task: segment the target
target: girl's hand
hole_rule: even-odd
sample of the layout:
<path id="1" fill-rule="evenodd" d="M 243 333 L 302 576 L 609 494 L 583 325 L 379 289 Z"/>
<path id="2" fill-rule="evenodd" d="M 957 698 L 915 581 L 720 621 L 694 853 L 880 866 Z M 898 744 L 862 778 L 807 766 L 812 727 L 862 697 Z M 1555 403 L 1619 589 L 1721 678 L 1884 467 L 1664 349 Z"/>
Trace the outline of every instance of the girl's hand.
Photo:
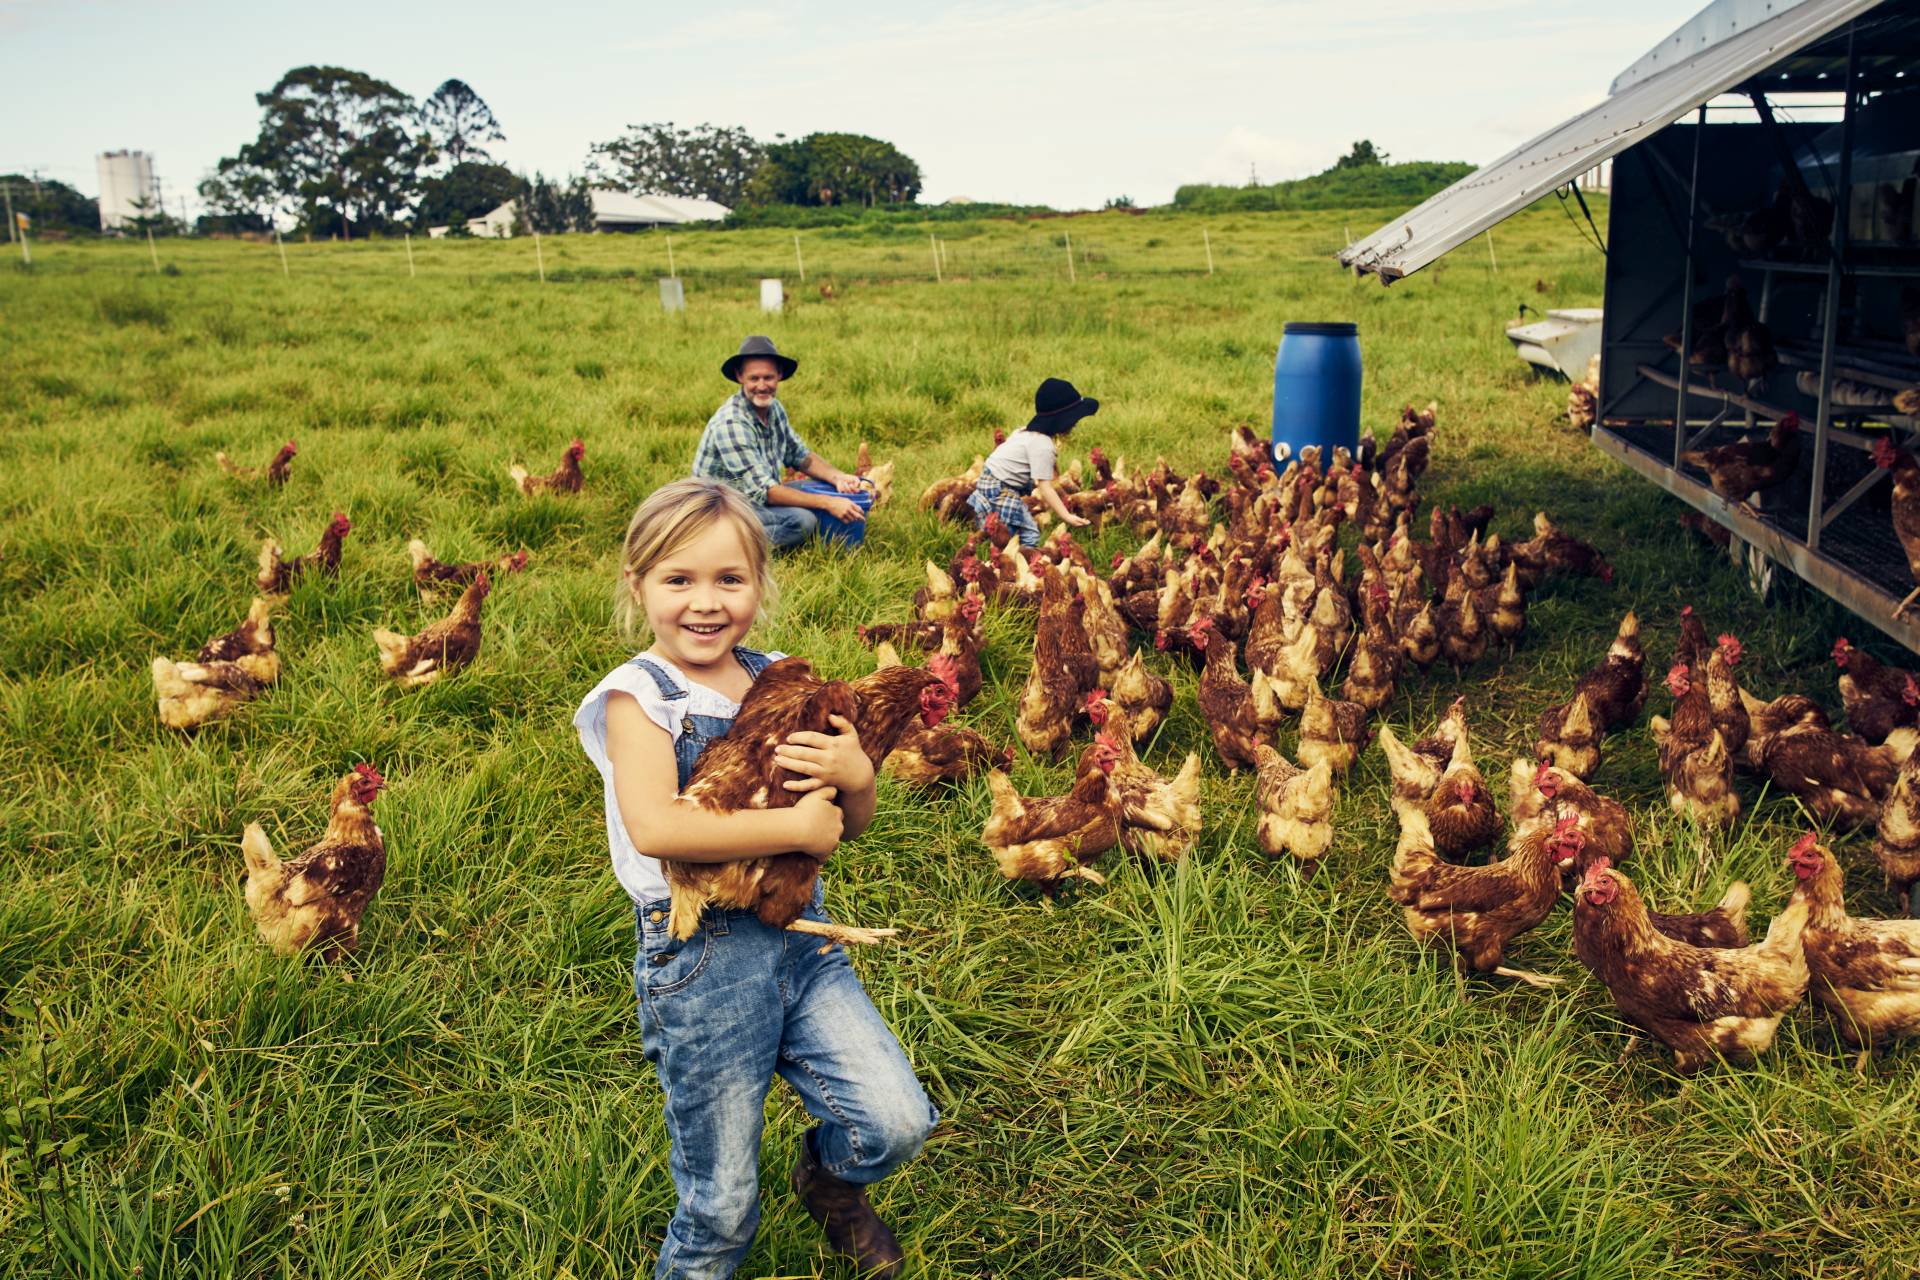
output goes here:
<path id="1" fill-rule="evenodd" d="M 797 851 L 806 854 L 824 862 L 838 847 L 844 828 L 844 814 L 836 803 L 837 793 L 832 787 L 820 787 L 801 798 L 791 810 L 798 826 L 796 834 Z"/>
<path id="2" fill-rule="evenodd" d="M 785 784 L 788 790 L 803 793 L 826 787 L 851 792 L 867 791 L 875 783 L 872 764 L 862 750 L 855 726 L 843 716 L 835 715 L 829 719 L 837 733 L 830 734 L 808 731 L 796 731 L 774 753 L 775 764 L 804 776 Z"/>
<path id="3" fill-rule="evenodd" d="M 1061 517 L 1064 523 L 1073 527 L 1084 527 L 1090 524 L 1089 519 L 1070 512 Z"/>

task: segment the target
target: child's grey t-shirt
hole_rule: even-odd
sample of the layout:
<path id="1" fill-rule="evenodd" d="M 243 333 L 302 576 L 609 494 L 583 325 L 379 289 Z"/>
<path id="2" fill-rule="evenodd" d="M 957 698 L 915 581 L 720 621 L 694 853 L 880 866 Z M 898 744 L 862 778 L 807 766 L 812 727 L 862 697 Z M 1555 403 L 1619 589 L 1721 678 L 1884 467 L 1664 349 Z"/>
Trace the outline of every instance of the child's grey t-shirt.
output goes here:
<path id="1" fill-rule="evenodd" d="M 1023 429 L 1014 432 L 988 456 L 984 466 L 985 471 L 1020 493 L 1029 493 L 1038 482 L 1053 480 L 1055 473 L 1056 443 L 1054 437 L 1037 431 Z"/>

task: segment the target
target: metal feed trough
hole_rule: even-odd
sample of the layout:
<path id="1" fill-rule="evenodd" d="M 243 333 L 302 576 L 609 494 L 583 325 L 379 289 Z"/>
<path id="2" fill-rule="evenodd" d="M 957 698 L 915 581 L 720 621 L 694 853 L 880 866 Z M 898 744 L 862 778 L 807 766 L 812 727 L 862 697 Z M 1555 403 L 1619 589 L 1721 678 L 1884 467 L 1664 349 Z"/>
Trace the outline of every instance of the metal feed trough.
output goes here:
<path id="1" fill-rule="evenodd" d="M 1894 392 L 1920 385 L 1920 363 L 1902 343 L 1902 289 L 1920 283 L 1920 232 L 1908 179 L 1920 168 L 1920 0 L 1718 0 L 1616 78 L 1607 100 L 1479 170 L 1340 253 L 1342 263 L 1388 282 L 1410 273 L 1609 158 L 1615 158 L 1606 232 L 1607 260 L 1596 446 L 1726 527 L 1762 591 L 1781 565 L 1919 653 L 1920 609 L 1896 620 L 1892 611 L 1915 584 L 1891 526 L 1887 472 L 1871 465 L 1870 448 L 1883 435 L 1907 446 L 1918 424 L 1891 408 Z M 1692 349 L 1694 303 L 1716 296 L 1737 273 L 1774 336 L 1781 364 L 1762 385 L 1747 388 L 1723 369 L 1692 368 L 1667 339 Z M 1715 495 L 1702 472 L 1681 466 L 1682 452 L 1749 437 L 1789 410 L 1808 423 L 1795 476 L 1746 510 Z M 1757 255 L 1733 248 L 1727 228 L 1773 199 L 1791 165 L 1811 193 L 1833 203 L 1833 224 L 1812 246 Z M 1780 118 L 1810 102 L 1830 119 L 1810 124 Z"/>

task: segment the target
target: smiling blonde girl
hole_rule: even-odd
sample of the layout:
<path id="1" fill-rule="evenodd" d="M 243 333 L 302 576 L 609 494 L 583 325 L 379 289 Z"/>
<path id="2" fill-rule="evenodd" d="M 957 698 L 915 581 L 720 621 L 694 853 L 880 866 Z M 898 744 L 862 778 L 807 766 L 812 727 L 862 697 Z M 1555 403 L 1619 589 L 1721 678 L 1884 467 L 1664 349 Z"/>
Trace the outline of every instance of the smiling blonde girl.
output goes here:
<path id="1" fill-rule="evenodd" d="M 753 911 L 706 908 L 696 935 L 682 944 L 668 935 L 669 890 L 659 860 L 714 862 L 802 851 L 822 860 L 868 825 L 875 805 L 874 774 L 851 723 L 835 718 L 836 734 L 796 733 L 775 753 L 776 762 L 804 776 L 788 786 L 804 794 L 792 807 L 718 814 L 678 800 L 706 746 L 726 733 L 755 679 L 782 655 L 748 648 L 745 636 L 774 594 L 768 538 L 752 506 L 723 483 L 695 478 L 666 485 L 640 504 L 627 530 L 618 600 L 622 628 L 632 632 L 642 620 L 652 644 L 601 681 L 582 701 L 574 721 L 584 749 L 601 773 L 613 871 L 634 904 L 639 943 L 633 970 L 645 1051 L 662 1084 L 672 1174 L 679 1197 L 654 1273 L 656 1277 L 729 1277 L 750 1245 L 759 1217 L 757 1170 L 765 1095 L 775 1074 L 787 1080 L 818 1123 L 804 1136 L 791 1182 L 836 1249 L 853 1257 L 863 1275 L 894 1276 L 903 1263 L 899 1245 L 867 1201 L 865 1189 L 917 1154 L 937 1118 L 898 1041 L 874 1008 L 842 950 L 761 923 Z M 807 916 L 825 920 L 818 888 Z"/>

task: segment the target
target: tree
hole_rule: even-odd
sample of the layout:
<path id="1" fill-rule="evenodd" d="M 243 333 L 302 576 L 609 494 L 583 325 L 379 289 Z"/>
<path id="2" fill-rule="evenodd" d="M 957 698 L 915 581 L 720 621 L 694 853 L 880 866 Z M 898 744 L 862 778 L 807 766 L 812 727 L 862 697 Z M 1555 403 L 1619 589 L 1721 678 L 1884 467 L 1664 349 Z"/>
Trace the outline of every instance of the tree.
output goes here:
<path id="1" fill-rule="evenodd" d="M 456 167 L 468 162 L 489 162 L 491 158 L 483 143 L 505 141 L 505 136 L 489 107 L 471 87 L 459 79 L 448 79 L 439 86 L 423 105 L 421 115 L 433 143 Z"/>
<path id="2" fill-rule="evenodd" d="M 1361 140 L 1354 143 L 1350 152 L 1335 162 L 1334 169 L 1347 169 L 1380 166 L 1385 164 L 1388 158 L 1386 153 L 1378 151 L 1370 140 Z"/>
<path id="3" fill-rule="evenodd" d="M 277 199 L 273 174 L 257 166 L 234 157 L 221 160 L 215 171 L 198 184 L 197 191 L 210 212 L 201 219 L 203 230 L 237 231 L 265 231 L 270 229 Z"/>
<path id="4" fill-rule="evenodd" d="M 9 173 L 0 175 L 0 183 L 6 186 L 14 211 L 29 218 L 33 235 L 55 230 L 65 233 L 97 233 L 100 229 L 98 202 L 64 183 L 43 177 Z M 14 233 L 8 230 L 3 238 L 11 239 Z M 4 205 L 0 205 L 0 219 L 4 218 Z"/>
<path id="5" fill-rule="evenodd" d="M 419 200 L 412 219 L 416 227 L 444 225 L 461 229 L 468 220 L 482 216 L 505 202 L 519 198 L 526 183 L 503 165 L 467 161 L 454 165 L 445 175 L 427 178 L 421 184 Z"/>
<path id="6" fill-rule="evenodd" d="M 515 195 L 515 229 L 518 234 L 534 229 L 543 234 L 555 234 L 571 231 L 592 231 L 596 227 L 588 180 L 584 178 L 549 181 L 537 172 L 532 180 L 519 179 L 520 189 Z"/>
<path id="7" fill-rule="evenodd" d="M 766 148 L 766 157 L 747 194 L 751 203 L 810 205 L 912 203 L 921 190 L 921 174 L 917 163 L 889 143 L 863 135 L 840 133 L 815 133 L 793 142 L 777 142 Z"/>
<path id="8" fill-rule="evenodd" d="M 668 122 L 630 126 L 619 139 L 593 145 L 588 163 L 589 175 L 631 193 L 700 197 L 731 207 L 742 203 L 749 181 L 761 164 L 765 149 L 741 128 L 702 124 L 684 130 Z"/>
<path id="9" fill-rule="evenodd" d="M 356 222 L 366 230 L 388 226 L 402 215 L 414 196 L 422 166 L 431 159 L 432 150 L 413 101 L 390 84 L 359 71 L 336 67 L 305 66 L 288 71 L 269 91 L 255 96 L 263 111 L 259 135 L 231 159 L 272 174 L 275 192 L 297 207 L 310 232 L 326 233 L 336 226 L 349 237 Z"/>

